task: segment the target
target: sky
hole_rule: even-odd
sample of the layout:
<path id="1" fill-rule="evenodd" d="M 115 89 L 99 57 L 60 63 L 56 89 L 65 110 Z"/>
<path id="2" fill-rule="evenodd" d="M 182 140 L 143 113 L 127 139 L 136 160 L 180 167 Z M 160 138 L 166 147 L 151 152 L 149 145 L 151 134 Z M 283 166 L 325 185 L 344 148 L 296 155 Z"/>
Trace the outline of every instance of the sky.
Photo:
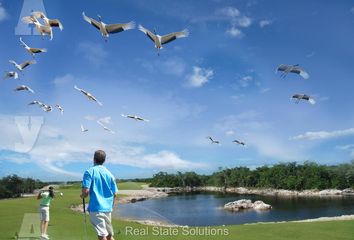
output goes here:
<path id="1" fill-rule="evenodd" d="M 221 168 L 244 166 L 251 168 L 283 162 L 299 162 L 311 161 L 330 165 L 350 162 L 354 157 L 354 110 L 352 106 L 354 82 L 354 3 L 350 1 L 301 0 L 297 1 L 266 0 L 203 0 L 187 1 L 155 0 L 151 1 L 135 0 L 1 0 L 0 5 L 0 67 L 2 72 L 16 70 L 8 61 L 12 59 L 21 62 L 33 59 L 18 42 L 20 37 L 31 47 L 46 48 L 48 52 L 35 55 L 37 63 L 26 68 L 18 79 L 0 79 L 0 177 L 10 174 L 50 181 L 80 180 L 84 171 L 92 166 L 93 151 L 103 149 L 107 154 L 106 165 L 118 179 L 150 177 L 157 172 L 195 171 L 202 174 L 209 174 Z M 82 12 L 96 20 L 98 13 L 106 24 L 134 22 L 161 35 L 188 29 L 190 35 L 164 45 L 159 56 L 152 41 L 138 28 L 110 35 L 106 42 L 98 30 L 82 19 Z M 64 27 L 63 32 L 55 28 L 53 41 L 38 35 L 19 20 L 33 11 L 44 10 L 48 17 L 60 19 Z M 295 74 L 289 74 L 283 79 L 275 70 L 281 64 L 300 64 L 311 76 L 306 80 Z M 27 106 L 34 99 L 53 106 L 58 103 L 65 109 L 62 116 L 57 108 L 48 113 L 35 106 Z M 303 101 L 297 104 L 289 98 L 296 93 L 311 95 L 316 101 L 315 106 Z M 75 85 L 95 95 L 104 105 L 100 106 L 74 89 Z M 121 114 L 139 115 L 151 121 L 141 122 L 122 117 Z M 17 85 L 29 85 L 36 93 L 13 91 Z M 110 133 L 97 124 L 98 119 L 116 133 Z M 246 147 L 232 143 L 235 139 L 245 142 Z M 211 145 L 208 135 L 221 143 Z M 81 133 L 81 124 L 89 131 Z"/>

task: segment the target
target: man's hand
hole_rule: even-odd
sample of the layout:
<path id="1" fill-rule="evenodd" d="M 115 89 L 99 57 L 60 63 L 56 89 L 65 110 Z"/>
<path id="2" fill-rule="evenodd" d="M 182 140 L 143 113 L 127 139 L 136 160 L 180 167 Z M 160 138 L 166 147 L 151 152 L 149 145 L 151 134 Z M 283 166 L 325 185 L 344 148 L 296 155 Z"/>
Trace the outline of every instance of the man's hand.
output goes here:
<path id="1" fill-rule="evenodd" d="M 85 188 L 82 188 L 82 192 L 80 196 L 80 198 L 86 198 L 87 197 L 89 193 L 89 189 Z"/>

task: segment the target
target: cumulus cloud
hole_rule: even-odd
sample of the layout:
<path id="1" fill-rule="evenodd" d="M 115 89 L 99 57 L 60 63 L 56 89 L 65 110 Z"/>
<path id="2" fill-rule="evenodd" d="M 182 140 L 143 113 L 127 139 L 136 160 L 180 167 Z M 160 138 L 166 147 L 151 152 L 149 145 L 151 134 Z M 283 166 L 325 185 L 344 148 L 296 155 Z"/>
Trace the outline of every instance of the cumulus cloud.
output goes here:
<path id="1" fill-rule="evenodd" d="M 227 30 L 226 29 L 226 34 L 232 37 L 237 38 L 241 38 L 245 35 L 244 34 L 240 28 L 246 28 L 250 27 L 252 23 L 252 19 L 249 17 L 241 13 L 237 8 L 228 6 L 217 10 L 215 14 L 226 18 L 229 22 L 229 26 Z"/>
<path id="2" fill-rule="evenodd" d="M 199 67 L 198 66 L 194 66 L 193 69 L 193 74 L 191 74 L 188 78 L 188 85 L 192 87 L 201 87 L 211 79 L 213 78 L 214 73 L 212 69 L 208 69 Z"/>
<path id="3" fill-rule="evenodd" d="M 259 22 L 259 26 L 262 28 L 266 27 L 267 26 L 272 24 L 272 21 L 270 20 L 262 20 Z"/>
<path id="4" fill-rule="evenodd" d="M 244 35 L 242 31 L 234 26 L 231 26 L 230 28 L 226 30 L 226 32 L 229 36 L 237 38 L 242 38 Z"/>
<path id="5" fill-rule="evenodd" d="M 161 60 L 147 61 L 143 61 L 139 59 L 137 61 L 141 63 L 142 66 L 150 72 L 153 73 L 161 73 L 171 75 L 180 76 L 185 73 L 186 66 L 185 62 L 182 59 L 178 58 L 171 58 L 163 61 Z"/>
<path id="6" fill-rule="evenodd" d="M 7 14 L 6 10 L 2 5 L 2 3 L 0 3 L 0 22 L 6 19 L 7 18 Z"/>
<path id="7" fill-rule="evenodd" d="M 330 131 L 332 132 L 326 131 L 308 132 L 292 137 L 293 140 L 323 140 L 337 138 L 341 137 L 354 135 L 354 128 L 349 128 L 351 129 L 340 130 Z"/>

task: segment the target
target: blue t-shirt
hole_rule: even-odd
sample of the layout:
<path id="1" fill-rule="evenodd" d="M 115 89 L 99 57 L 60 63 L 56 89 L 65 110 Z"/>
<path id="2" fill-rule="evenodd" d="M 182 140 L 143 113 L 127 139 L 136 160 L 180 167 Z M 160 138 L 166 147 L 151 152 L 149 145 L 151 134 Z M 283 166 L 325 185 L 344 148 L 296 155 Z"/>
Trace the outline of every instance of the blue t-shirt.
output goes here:
<path id="1" fill-rule="evenodd" d="M 101 165 L 95 165 L 89 169 L 84 173 L 82 185 L 83 188 L 89 188 L 89 193 L 90 199 L 88 209 L 89 212 L 112 212 L 112 208 L 114 199 L 114 195 L 118 190 L 114 176 L 110 173 L 108 169 Z"/>

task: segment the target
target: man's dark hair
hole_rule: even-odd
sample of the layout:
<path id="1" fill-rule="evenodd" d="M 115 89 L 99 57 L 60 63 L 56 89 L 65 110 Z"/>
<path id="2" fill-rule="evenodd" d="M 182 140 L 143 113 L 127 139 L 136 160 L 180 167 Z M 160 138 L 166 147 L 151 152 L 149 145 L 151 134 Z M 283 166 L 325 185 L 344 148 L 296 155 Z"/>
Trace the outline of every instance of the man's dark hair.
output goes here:
<path id="1" fill-rule="evenodd" d="M 105 161 L 106 157 L 106 153 L 102 150 L 97 150 L 94 155 L 94 162 L 97 164 L 102 165 Z"/>

